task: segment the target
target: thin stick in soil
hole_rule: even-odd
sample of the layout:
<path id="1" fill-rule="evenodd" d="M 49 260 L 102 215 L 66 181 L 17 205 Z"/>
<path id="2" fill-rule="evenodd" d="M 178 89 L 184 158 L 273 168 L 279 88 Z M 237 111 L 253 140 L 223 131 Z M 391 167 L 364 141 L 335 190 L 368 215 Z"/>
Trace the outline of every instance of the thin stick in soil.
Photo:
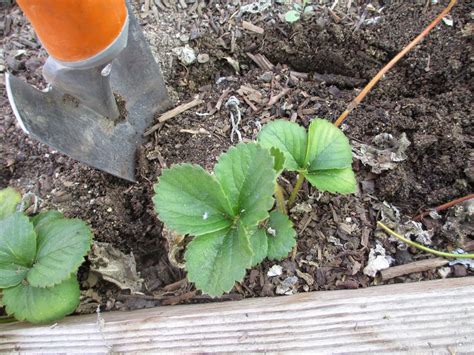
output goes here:
<path id="1" fill-rule="evenodd" d="M 454 200 L 447 203 L 443 204 L 428 211 L 426 211 L 414 217 L 413 218 L 414 221 L 418 221 L 422 220 L 425 216 L 429 215 L 430 213 L 434 211 L 439 212 L 455 205 L 474 198 L 474 194 L 470 194 L 470 195 L 465 196 Z"/>
<path id="2" fill-rule="evenodd" d="M 350 112 L 356 108 L 368 93 L 385 74 L 387 72 L 404 56 L 427 35 L 433 27 L 435 27 L 452 8 L 456 4 L 457 0 L 451 0 L 449 4 L 426 28 L 399 53 L 386 65 L 382 68 L 351 103 L 350 103 L 346 109 L 339 117 L 334 124 L 338 127 L 342 124 Z"/>
<path id="3" fill-rule="evenodd" d="M 382 280 L 386 281 L 393 278 L 409 274 L 427 271 L 430 270 L 447 265 L 449 262 L 449 260 L 442 258 L 433 258 L 429 259 L 421 260 L 406 264 L 394 266 L 387 269 L 381 271 Z"/>
<path id="4" fill-rule="evenodd" d="M 198 96 L 191 101 L 178 106 L 171 110 L 166 112 L 160 116 L 158 120 L 159 122 L 144 133 L 144 136 L 147 136 L 151 134 L 160 127 L 161 124 L 166 121 L 190 109 L 203 103 L 205 102 Z"/>

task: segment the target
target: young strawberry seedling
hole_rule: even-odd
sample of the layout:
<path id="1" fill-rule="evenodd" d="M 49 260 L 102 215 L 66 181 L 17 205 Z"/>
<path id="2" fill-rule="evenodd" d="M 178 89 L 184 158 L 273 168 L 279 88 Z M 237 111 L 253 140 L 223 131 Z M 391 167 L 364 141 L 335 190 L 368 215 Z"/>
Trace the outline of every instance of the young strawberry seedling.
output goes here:
<path id="1" fill-rule="evenodd" d="M 61 318 L 75 310 L 79 303 L 80 290 L 75 274 L 90 249 L 92 234 L 88 226 L 82 220 L 65 218 L 62 214 L 56 211 L 47 211 L 30 218 L 21 211 L 17 211 L 17 206 L 21 201 L 21 195 L 10 187 L 0 191 L 0 288 L 3 294 L 2 301 L 7 313 L 19 320 L 26 320 L 33 323 L 50 322 Z"/>
<path id="2" fill-rule="evenodd" d="M 348 140 L 340 130 L 327 121 L 317 119 L 310 124 L 309 134 L 297 124 L 284 121 L 276 121 L 264 127 L 259 137 L 259 143 L 241 143 L 220 156 L 212 175 L 198 165 L 182 164 L 164 170 L 155 189 L 154 204 L 160 218 L 169 228 L 182 235 L 188 234 L 195 237 L 188 245 L 185 256 L 188 279 L 204 292 L 212 296 L 218 296 L 231 290 L 235 282 L 243 280 L 247 268 L 254 266 L 266 258 L 273 259 L 284 259 L 294 246 L 296 233 L 289 218 L 280 210 L 271 211 L 274 204 L 273 193 L 278 191 L 277 178 L 283 169 L 300 172 L 301 182 L 305 178 L 322 191 L 349 193 L 355 191 L 356 183 L 351 167 L 352 155 Z"/>
<path id="3" fill-rule="evenodd" d="M 302 127 L 295 123 L 282 120 L 278 120 L 268 124 L 263 128 L 258 137 L 258 141 L 263 147 L 272 148 L 278 148 L 285 156 L 284 168 L 289 171 L 299 172 L 298 179 L 288 201 L 289 207 L 293 204 L 304 180 L 308 180 L 310 184 L 322 191 L 337 193 L 352 193 L 356 191 L 356 179 L 351 167 L 352 157 L 351 147 L 347 138 L 342 131 L 326 120 L 320 119 L 315 119 L 310 124 L 308 132 Z"/>

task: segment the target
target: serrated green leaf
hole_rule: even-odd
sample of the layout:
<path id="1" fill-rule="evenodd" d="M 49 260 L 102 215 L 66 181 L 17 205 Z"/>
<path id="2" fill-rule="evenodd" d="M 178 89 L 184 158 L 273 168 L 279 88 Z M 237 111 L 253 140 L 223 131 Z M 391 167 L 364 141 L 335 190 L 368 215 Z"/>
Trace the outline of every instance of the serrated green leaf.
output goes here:
<path id="1" fill-rule="evenodd" d="M 153 200 L 156 210 L 161 220 L 170 228 L 179 234 L 191 234 L 197 236 L 227 229 L 232 223 L 234 213 L 218 181 L 200 166 L 188 164 L 182 164 L 163 171 L 159 183 L 154 185 L 155 193 Z"/>
<path id="2" fill-rule="evenodd" d="M 25 266 L 16 264 L 10 263 L 9 264 L 0 262 L 0 289 L 15 286 L 19 284 L 23 280 L 24 280 L 30 268 Z"/>
<path id="3" fill-rule="evenodd" d="M 16 207 L 21 201 L 21 196 L 15 189 L 8 187 L 7 188 L 0 190 L 0 220 L 6 218 L 7 216 L 16 212 Z"/>
<path id="4" fill-rule="evenodd" d="M 249 144 L 241 143 L 236 146 L 229 149 L 227 153 L 221 155 L 214 169 L 216 178 L 220 183 L 225 194 L 228 198 L 234 211 L 234 215 L 239 215 L 242 222 L 245 226 L 251 227 L 255 226 L 258 222 L 268 217 L 268 211 L 273 205 L 274 201 L 272 197 L 275 185 L 276 173 L 273 167 L 273 160 L 268 150 L 252 143 Z"/>
<path id="5" fill-rule="evenodd" d="M 270 152 L 274 159 L 274 169 L 276 172 L 277 176 L 280 175 L 284 168 L 285 162 L 285 157 L 282 151 L 275 147 L 270 148 Z"/>
<path id="6" fill-rule="evenodd" d="M 267 228 L 268 246 L 267 257 L 270 259 L 275 259 L 279 260 L 288 256 L 288 254 L 296 244 L 295 238 L 296 234 L 292 223 L 287 216 L 278 211 L 273 211 L 270 215 L 269 223 Z"/>
<path id="7" fill-rule="evenodd" d="M 304 164 L 306 155 L 307 135 L 306 130 L 302 127 L 295 123 L 283 120 L 276 120 L 264 126 L 258 136 L 258 142 L 264 147 L 269 149 L 276 146 L 285 156 L 285 169 L 291 171 L 296 171 L 305 168 Z"/>
<path id="8" fill-rule="evenodd" d="M 14 287 L 8 288 L 3 290 L 3 303 L 5 304 L 7 313 L 15 316 L 16 319 L 21 321 L 25 320 L 34 323 L 38 323 L 51 322 L 62 318 L 66 315 L 72 313 L 76 309 L 79 304 L 80 291 L 78 282 L 75 276 L 53 287 L 45 288 L 39 288 L 28 285 L 20 284 Z"/>
<path id="9" fill-rule="evenodd" d="M 0 221 L 0 288 L 10 287 L 19 283 L 24 277 L 25 269 L 29 268 L 33 263 L 36 252 L 36 236 L 32 224 L 27 217 L 20 213 L 14 213 Z"/>
<path id="10" fill-rule="evenodd" d="M 84 261 L 84 257 L 90 249 L 92 238 L 92 232 L 85 222 L 77 219 L 55 218 L 55 214 L 50 214 L 49 220 L 45 215 L 42 223 L 38 223 L 36 227 L 37 237 L 37 252 L 34 264 L 30 271 L 28 272 L 27 279 L 31 286 L 36 287 L 50 287 L 59 283 L 70 277 L 71 274 L 76 272 L 78 268 Z"/>
<path id="11" fill-rule="evenodd" d="M 322 119 L 316 119 L 311 122 L 308 132 L 308 148 L 305 162 L 309 165 L 308 172 L 312 172 L 320 170 L 341 169 L 350 167 L 352 162 L 352 151 L 348 139 L 341 130 L 331 123 Z"/>
<path id="12" fill-rule="evenodd" d="M 35 228 L 41 228 L 42 225 L 56 219 L 61 219 L 65 218 L 62 213 L 61 213 L 57 211 L 44 211 L 46 212 L 42 212 L 35 216 L 30 218 L 30 219 L 33 224 Z"/>
<path id="13" fill-rule="evenodd" d="M 268 250 L 268 239 L 264 229 L 261 228 L 257 228 L 254 233 L 250 233 L 250 237 L 249 238 L 251 247 L 253 254 L 252 260 L 250 266 L 252 267 L 262 262 L 266 258 Z"/>
<path id="14" fill-rule="evenodd" d="M 306 6 L 303 11 L 305 15 L 313 15 L 315 13 L 315 9 L 314 6 Z"/>
<path id="15" fill-rule="evenodd" d="M 296 10 L 291 10 L 287 12 L 286 12 L 284 17 L 286 22 L 291 23 L 293 23 L 299 20 L 300 18 L 300 12 Z"/>
<path id="16" fill-rule="evenodd" d="M 245 275 L 246 268 L 250 267 L 253 255 L 250 245 L 248 233 L 242 223 L 238 224 L 224 231 L 220 231 L 194 238 L 189 244 L 185 253 L 186 265 L 189 281 L 195 283 L 196 287 L 212 297 L 219 296 L 232 289 L 236 281 L 242 280 Z"/>
<path id="17" fill-rule="evenodd" d="M 340 193 L 345 194 L 352 193 L 356 192 L 357 188 L 357 184 L 354 172 L 353 172 L 351 167 L 345 169 L 329 170 L 321 170 L 314 173 L 311 173 L 306 176 L 307 180 L 315 187 L 322 191 L 326 191 L 334 193 Z"/>

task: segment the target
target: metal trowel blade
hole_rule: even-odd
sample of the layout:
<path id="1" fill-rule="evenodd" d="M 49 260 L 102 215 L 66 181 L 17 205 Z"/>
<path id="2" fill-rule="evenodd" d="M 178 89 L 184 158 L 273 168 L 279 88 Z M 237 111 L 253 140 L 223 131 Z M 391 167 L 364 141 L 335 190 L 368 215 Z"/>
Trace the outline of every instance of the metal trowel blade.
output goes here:
<path id="1" fill-rule="evenodd" d="M 39 91 L 14 76 L 6 75 L 7 93 L 15 114 L 23 129 L 30 135 L 41 142 L 77 160 L 114 175 L 135 182 L 135 149 L 142 143 L 144 130 L 152 123 L 156 114 L 168 110 L 171 105 L 159 67 L 152 55 L 135 19 L 131 16 L 130 20 L 128 45 L 112 63 L 111 74 L 111 87 L 115 95 L 125 102 L 125 114 L 120 121 L 114 122 L 83 105 L 80 100 L 53 87 L 47 92 Z"/>

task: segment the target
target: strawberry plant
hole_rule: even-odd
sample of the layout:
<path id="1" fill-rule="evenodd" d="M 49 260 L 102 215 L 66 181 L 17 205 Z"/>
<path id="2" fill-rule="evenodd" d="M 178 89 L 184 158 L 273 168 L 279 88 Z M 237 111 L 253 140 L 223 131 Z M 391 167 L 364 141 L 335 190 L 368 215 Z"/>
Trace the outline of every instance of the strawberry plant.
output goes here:
<path id="1" fill-rule="evenodd" d="M 92 236 L 90 229 L 83 221 L 76 219 L 67 219 L 60 213 L 56 211 L 43 212 L 34 217 L 29 217 L 16 209 L 21 200 L 20 194 L 11 188 L 0 190 L 0 288 L 3 294 L 2 301 L 7 313 L 19 320 L 25 320 L 35 323 L 47 322 L 57 320 L 74 311 L 79 303 L 79 285 L 75 275 L 90 247 Z"/>
<path id="2" fill-rule="evenodd" d="M 351 149 L 347 139 L 341 131 L 327 121 L 319 120 L 312 121 L 308 133 L 295 123 L 276 121 L 264 127 L 259 137 L 259 143 L 241 143 L 220 156 L 212 175 L 198 165 L 180 164 L 163 171 L 158 183 L 154 185 L 155 193 L 154 199 L 155 208 L 160 218 L 169 228 L 182 235 L 190 235 L 194 237 L 188 245 L 185 256 L 188 279 L 204 292 L 212 296 L 217 296 L 230 291 L 236 282 L 243 279 L 247 269 L 266 259 L 284 259 L 296 244 L 296 233 L 290 220 L 282 208 L 272 211 L 274 203 L 273 193 L 278 194 L 277 178 L 283 169 L 297 172 L 322 191 L 349 193 L 355 191 L 356 182 L 351 167 Z"/>
<path id="3" fill-rule="evenodd" d="M 349 141 L 342 131 L 328 121 L 321 119 L 315 119 L 310 124 L 307 133 L 304 128 L 295 123 L 282 120 L 272 122 L 263 127 L 258 137 L 258 141 L 263 147 L 272 148 L 278 148 L 285 156 L 284 168 L 289 171 L 298 172 L 299 176 L 288 202 L 289 205 L 293 204 L 304 180 L 307 179 L 311 185 L 322 191 L 337 193 L 352 193 L 356 191 L 356 179 L 351 167 L 352 161 L 352 154 Z"/>

